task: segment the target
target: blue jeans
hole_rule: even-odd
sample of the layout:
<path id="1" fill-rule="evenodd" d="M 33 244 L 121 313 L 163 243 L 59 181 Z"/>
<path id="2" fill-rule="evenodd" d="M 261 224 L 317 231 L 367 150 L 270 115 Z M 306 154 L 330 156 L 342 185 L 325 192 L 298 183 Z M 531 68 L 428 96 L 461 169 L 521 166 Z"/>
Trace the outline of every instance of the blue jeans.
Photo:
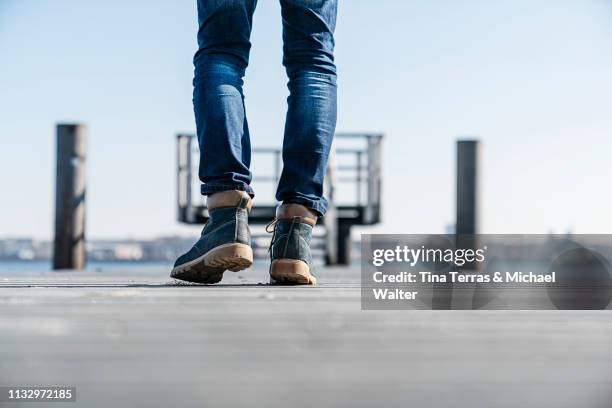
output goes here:
<path id="1" fill-rule="evenodd" d="M 283 61 L 288 77 L 289 95 L 283 142 L 283 168 L 275 197 L 280 202 L 301 204 L 321 214 L 325 213 L 328 204 L 323 195 L 323 182 L 336 123 L 336 70 L 333 53 L 334 45 L 333 32 L 335 28 L 338 0 L 280 0 L 283 26 Z M 202 183 L 201 193 L 205 195 L 228 190 L 243 190 L 254 196 L 254 192 L 250 185 L 252 177 L 249 167 L 251 158 L 250 141 L 242 88 L 243 80 L 249 57 L 252 17 L 258 0 L 198 0 L 198 50 L 194 58 L 195 71 L 193 100 L 200 151 L 199 176 Z"/>

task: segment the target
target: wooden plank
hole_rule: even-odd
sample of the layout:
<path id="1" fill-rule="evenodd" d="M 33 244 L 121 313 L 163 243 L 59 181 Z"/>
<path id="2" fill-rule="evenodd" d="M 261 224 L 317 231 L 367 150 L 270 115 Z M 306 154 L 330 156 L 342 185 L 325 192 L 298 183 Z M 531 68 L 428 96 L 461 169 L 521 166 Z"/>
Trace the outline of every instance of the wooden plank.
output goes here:
<path id="1" fill-rule="evenodd" d="M 525 311 L 361 311 L 358 268 L 325 268 L 318 271 L 320 287 L 268 287 L 265 263 L 250 270 L 228 275 L 221 286 L 176 286 L 163 270 L 27 274 L 0 274 L 0 376 L 3 384 L 63 384 L 77 386 L 77 403 L 53 405 L 69 407 L 148 406 L 385 407 L 415 406 L 430 407 L 604 407 L 609 400 L 612 381 L 612 320 L 607 312 Z M 11 287 L 21 282 L 25 287 Z"/>

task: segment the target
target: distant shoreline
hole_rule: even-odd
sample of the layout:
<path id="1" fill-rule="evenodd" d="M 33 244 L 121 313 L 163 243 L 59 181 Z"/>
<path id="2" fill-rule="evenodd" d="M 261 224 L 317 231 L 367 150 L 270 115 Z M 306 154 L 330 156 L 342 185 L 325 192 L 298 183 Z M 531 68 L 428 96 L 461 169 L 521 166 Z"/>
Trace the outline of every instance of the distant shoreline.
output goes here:
<path id="1" fill-rule="evenodd" d="M 88 261 L 86 268 L 87 271 L 101 272 L 115 270 L 149 267 L 154 268 L 170 268 L 172 263 L 168 261 L 150 261 L 142 260 L 126 261 L 111 260 L 107 261 Z M 0 259 L 0 273 L 25 272 L 35 272 L 52 271 L 51 266 L 51 260 L 8 260 Z"/>

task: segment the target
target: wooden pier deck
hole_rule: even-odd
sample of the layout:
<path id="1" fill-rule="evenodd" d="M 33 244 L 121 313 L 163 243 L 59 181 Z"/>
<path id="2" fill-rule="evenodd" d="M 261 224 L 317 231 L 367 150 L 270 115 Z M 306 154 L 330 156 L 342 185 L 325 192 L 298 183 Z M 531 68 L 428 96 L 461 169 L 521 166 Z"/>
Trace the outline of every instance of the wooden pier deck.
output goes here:
<path id="1" fill-rule="evenodd" d="M 53 403 L 52 407 L 256 407 L 406 407 L 612 407 L 612 316 L 609 311 L 536 311 L 360 311 L 359 270 L 342 268 L 319 271 L 319 287 L 268 287 L 265 264 L 236 274 L 229 273 L 220 285 L 204 287 L 172 284 L 165 270 L 145 270 L 137 272 L 10 273 L 0 274 L 0 386 L 72 385 L 77 387 L 77 403 Z M 7 407 L 45 405 L 5 403 Z"/>

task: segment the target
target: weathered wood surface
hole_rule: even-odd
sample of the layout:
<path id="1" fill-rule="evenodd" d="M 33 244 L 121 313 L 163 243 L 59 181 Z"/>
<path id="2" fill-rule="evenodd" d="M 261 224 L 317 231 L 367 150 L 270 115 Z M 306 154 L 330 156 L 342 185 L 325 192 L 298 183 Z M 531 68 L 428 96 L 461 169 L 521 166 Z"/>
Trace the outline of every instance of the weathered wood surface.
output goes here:
<path id="1" fill-rule="evenodd" d="M 56 142 L 57 146 L 56 159 L 55 228 L 53 254 L 53 269 L 84 269 L 86 262 L 85 234 L 86 170 L 87 132 L 86 126 L 81 124 L 57 124 Z"/>
<path id="2" fill-rule="evenodd" d="M 166 271 L 88 273 L 0 274 L 0 385 L 76 385 L 77 403 L 52 404 L 56 407 L 225 407 L 248 406 L 285 407 L 409 407 L 612 407 L 612 316 L 610 312 L 514 311 L 360 311 L 358 271 L 327 268 L 319 273 L 319 287 L 272 287 L 259 284 L 267 281 L 265 266 L 229 275 L 220 286 L 179 286 L 171 283 Z"/>

